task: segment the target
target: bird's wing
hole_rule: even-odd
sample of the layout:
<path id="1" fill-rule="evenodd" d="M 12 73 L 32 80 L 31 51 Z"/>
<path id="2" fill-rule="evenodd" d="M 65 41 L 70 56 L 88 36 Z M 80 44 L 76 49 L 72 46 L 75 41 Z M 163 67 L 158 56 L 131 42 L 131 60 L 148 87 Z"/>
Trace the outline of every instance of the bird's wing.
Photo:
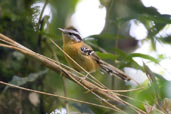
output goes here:
<path id="1" fill-rule="evenodd" d="M 81 53 L 84 55 L 89 56 L 93 54 L 95 52 L 93 50 L 88 48 L 84 46 L 82 46 L 81 49 Z"/>
<path id="2" fill-rule="evenodd" d="M 83 44 L 80 49 L 82 54 L 86 56 L 90 56 L 98 62 L 99 60 L 99 58 L 96 54 L 91 47 L 86 44 Z"/>
<path id="3" fill-rule="evenodd" d="M 83 44 L 80 49 L 81 49 L 81 53 L 86 56 L 91 56 L 99 65 L 102 72 L 106 72 L 107 73 L 110 75 L 115 76 L 123 80 L 127 80 L 127 81 L 131 80 L 135 81 L 139 86 L 139 83 L 135 80 L 129 77 L 129 76 L 119 69 L 100 59 L 99 58 L 96 54 L 91 47 L 86 44 Z"/>

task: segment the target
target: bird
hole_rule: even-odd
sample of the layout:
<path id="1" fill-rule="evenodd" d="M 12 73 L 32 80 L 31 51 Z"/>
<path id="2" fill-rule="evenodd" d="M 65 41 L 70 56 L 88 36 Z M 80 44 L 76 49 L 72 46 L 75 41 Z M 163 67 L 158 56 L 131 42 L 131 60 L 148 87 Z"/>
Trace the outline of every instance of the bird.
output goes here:
<path id="1" fill-rule="evenodd" d="M 127 80 L 128 81 L 132 79 L 125 73 L 119 69 L 108 63 L 99 58 L 95 52 L 92 48 L 92 47 L 85 43 L 81 37 L 79 32 L 75 27 L 71 26 L 70 26 L 63 29 L 64 28 L 57 28 L 61 31 L 62 31 L 63 46 L 63 50 L 71 57 L 70 59 L 67 55 L 64 55 L 67 62 L 71 67 L 80 72 L 81 72 L 84 70 L 82 69 L 83 67 L 87 72 L 91 73 L 96 72 L 99 68 L 100 70 L 100 71 L 104 72 L 112 76 L 115 76 L 123 80 Z M 77 62 L 78 64 L 74 63 Z M 72 57 L 73 60 L 71 60 Z M 79 63 L 80 66 L 78 66 Z M 81 69 L 80 67 L 81 66 L 82 68 Z"/>

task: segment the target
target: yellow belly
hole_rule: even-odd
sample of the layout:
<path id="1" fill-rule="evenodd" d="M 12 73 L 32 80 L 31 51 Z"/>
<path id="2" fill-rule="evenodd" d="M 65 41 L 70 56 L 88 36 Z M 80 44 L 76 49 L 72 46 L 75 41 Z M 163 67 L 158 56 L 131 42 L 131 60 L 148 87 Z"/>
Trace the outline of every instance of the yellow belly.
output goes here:
<path id="1" fill-rule="evenodd" d="M 87 56 L 82 54 L 80 50 L 80 49 L 82 45 L 81 43 L 77 43 L 75 44 L 71 44 L 64 46 L 63 47 L 64 51 L 76 62 L 87 71 L 89 72 L 93 72 L 97 70 L 96 69 L 98 68 L 98 66 L 97 62 L 93 59 L 92 58 L 91 56 Z M 80 67 L 69 58 L 65 55 L 66 60 L 70 66 L 74 68 L 75 70 L 79 71 L 83 71 Z"/>

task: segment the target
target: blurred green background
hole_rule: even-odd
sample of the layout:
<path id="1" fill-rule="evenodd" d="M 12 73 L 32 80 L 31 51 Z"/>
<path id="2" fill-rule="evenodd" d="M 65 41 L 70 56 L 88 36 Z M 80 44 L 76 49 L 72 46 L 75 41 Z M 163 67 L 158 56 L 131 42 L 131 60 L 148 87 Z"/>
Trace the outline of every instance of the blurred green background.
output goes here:
<path id="1" fill-rule="evenodd" d="M 171 28 L 170 30 L 171 17 L 169 13 L 161 13 L 157 7 L 150 5 L 147 8 L 144 0 L 67 0 L 0 0 L 0 32 L 34 51 L 54 59 L 56 58 L 62 63 L 67 64 L 61 51 L 53 46 L 49 39 L 53 39 L 56 43 L 62 47 L 62 42 L 61 33 L 57 28 L 63 28 L 70 25 L 76 26 L 84 38 L 85 42 L 92 46 L 102 60 L 103 59 L 123 70 L 130 75 L 144 86 L 149 85 L 145 73 L 147 73 L 143 66 L 143 61 L 151 68 L 156 80 L 161 102 L 165 98 L 171 98 L 171 93 L 169 93 L 171 88 L 169 79 L 171 79 L 170 74 L 171 52 L 169 52 L 171 40 Z M 95 103 L 99 103 L 95 97 L 73 82 L 67 79 L 63 79 L 61 75 L 56 73 L 42 65 L 41 63 L 14 50 L 4 48 L 0 47 L 0 80 L 28 88 L 43 91 L 60 95 L 65 95 L 64 90 L 68 91 L 66 96 Z M 0 85 L 0 113 L 15 114 L 48 114 L 56 111 L 65 112 L 66 103 L 71 112 L 93 114 L 113 114 L 113 111 L 101 108 L 70 102 L 67 103 L 63 100 L 52 97 L 40 95 L 12 88 L 9 88 L 4 85 Z M 153 97 L 156 93 L 152 90 L 151 85 L 144 90 L 128 93 L 123 93 L 134 98 L 138 101 L 128 101 L 144 110 L 144 103 L 154 105 L 157 100 Z M 112 89 L 124 89 L 135 88 L 135 84 L 131 82 L 127 83 L 111 77 L 107 77 L 97 72 L 93 74 L 94 76 L 104 84 Z M 129 110 L 126 106 L 121 106 L 125 111 Z M 163 1 L 168 5 L 167 1 Z"/>

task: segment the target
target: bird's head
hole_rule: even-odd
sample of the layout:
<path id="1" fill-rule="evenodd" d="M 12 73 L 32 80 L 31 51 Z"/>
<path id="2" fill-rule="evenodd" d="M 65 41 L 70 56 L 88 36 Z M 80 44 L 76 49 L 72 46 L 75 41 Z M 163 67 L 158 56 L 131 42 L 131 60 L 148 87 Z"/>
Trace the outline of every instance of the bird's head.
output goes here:
<path id="1" fill-rule="evenodd" d="M 75 42 L 81 42 L 82 40 L 82 39 L 78 31 L 78 30 L 71 26 L 64 29 L 60 28 L 58 29 L 61 31 L 62 31 L 63 40 L 65 43 L 70 41 Z"/>

